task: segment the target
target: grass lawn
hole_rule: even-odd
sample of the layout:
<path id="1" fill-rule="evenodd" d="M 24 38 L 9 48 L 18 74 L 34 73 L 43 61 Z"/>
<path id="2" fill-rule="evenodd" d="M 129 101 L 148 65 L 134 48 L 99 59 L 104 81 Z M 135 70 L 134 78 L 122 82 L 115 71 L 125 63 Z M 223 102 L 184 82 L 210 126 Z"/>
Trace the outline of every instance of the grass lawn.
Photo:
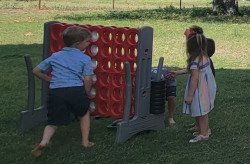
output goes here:
<path id="1" fill-rule="evenodd" d="M 0 163 L 6 164 L 19 163 L 96 163 L 188 163 L 192 164 L 197 163 L 250 163 L 250 109 L 250 36 L 249 1 L 239 1 L 240 8 L 245 14 L 241 17 L 234 17 L 230 19 L 228 17 L 196 16 L 199 9 L 191 7 L 210 7 L 210 1 L 206 0 L 196 1 L 183 1 L 184 13 L 176 12 L 179 7 L 179 1 L 166 1 L 142 0 L 134 1 L 130 0 L 122 1 L 115 1 L 115 10 L 112 9 L 112 0 L 87 0 L 82 2 L 74 0 L 69 1 L 63 0 L 48 1 L 50 0 L 42 0 L 42 10 L 37 10 L 37 0 L 30 1 L 2 0 L 0 4 L 0 70 L 0 94 Z M 113 121 L 111 118 L 93 119 L 91 123 L 91 138 L 97 145 L 90 149 L 85 149 L 80 146 L 80 131 L 78 123 L 74 122 L 68 126 L 59 128 L 50 145 L 41 157 L 35 159 L 30 156 L 30 151 L 40 140 L 44 126 L 39 126 L 25 133 L 20 133 L 18 126 L 20 112 L 26 110 L 27 92 L 27 73 L 24 58 L 24 54 L 31 54 L 34 65 L 40 62 L 42 57 L 43 37 L 43 23 L 52 20 L 69 23 L 125 27 L 124 26 L 132 27 L 151 26 L 154 30 L 153 65 L 157 64 L 159 57 L 164 57 L 166 65 L 172 68 L 177 67 L 182 68 L 186 65 L 185 42 L 183 33 L 186 28 L 194 24 L 203 27 L 206 36 L 214 39 L 216 43 L 216 54 L 212 57 L 216 70 L 216 80 L 218 87 L 218 92 L 214 111 L 209 116 L 212 135 L 209 141 L 193 144 L 187 143 L 191 136 L 186 130 L 185 126 L 194 120 L 181 112 L 186 75 L 178 77 L 178 82 L 176 119 L 177 123 L 175 127 L 156 132 L 142 133 L 121 144 L 114 144 L 116 132 L 105 127 Z M 39 107 L 39 87 L 35 104 Z M 162 15 L 160 11 L 165 11 L 168 15 Z M 175 9 L 168 8 L 171 4 Z"/>

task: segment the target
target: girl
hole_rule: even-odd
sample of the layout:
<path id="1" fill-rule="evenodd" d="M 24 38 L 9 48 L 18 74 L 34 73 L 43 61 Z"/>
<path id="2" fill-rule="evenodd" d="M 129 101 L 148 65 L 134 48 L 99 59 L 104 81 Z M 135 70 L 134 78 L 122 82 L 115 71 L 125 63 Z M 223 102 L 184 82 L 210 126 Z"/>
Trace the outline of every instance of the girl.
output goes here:
<path id="1" fill-rule="evenodd" d="M 183 113 L 188 114 L 195 118 L 197 126 L 197 132 L 193 133 L 194 138 L 188 142 L 193 143 L 200 141 L 208 139 L 211 132 L 209 128 L 208 121 L 208 114 L 214 107 L 214 103 L 216 91 L 216 83 L 212 71 L 210 67 L 210 62 L 209 58 L 207 54 L 207 40 L 203 34 L 195 34 L 187 40 L 187 71 L 189 72 L 189 76 L 187 82 L 184 99 L 183 108 Z"/>

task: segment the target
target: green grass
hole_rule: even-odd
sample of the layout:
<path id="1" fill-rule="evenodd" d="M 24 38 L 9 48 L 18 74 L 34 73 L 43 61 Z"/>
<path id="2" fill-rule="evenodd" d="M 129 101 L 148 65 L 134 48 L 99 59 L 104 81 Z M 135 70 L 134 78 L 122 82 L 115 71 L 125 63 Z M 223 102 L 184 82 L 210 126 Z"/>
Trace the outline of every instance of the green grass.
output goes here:
<path id="1" fill-rule="evenodd" d="M 64 0 L 56 1 L 42 0 L 42 10 L 37 9 L 37 1 L 27 1 L 0 0 L 0 70 L 1 81 L 0 86 L 0 163 L 6 164 L 11 163 L 88 163 L 182 163 L 249 163 L 250 146 L 249 142 L 250 136 L 249 116 L 250 82 L 250 46 L 249 1 L 238 1 L 244 16 L 231 18 L 225 16 L 216 17 L 209 14 L 204 16 L 204 12 L 209 12 L 210 2 L 206 0 L 198 1 L 183 1 L 183 12 L 178 11 L 179 1 L 164 1 L 144 0 L 134 1 L 130 0 L 115 1 L 115 10 L 112 9 L 112 0 L 101 0 L 97 1 L 87 0 L 81 3 L 75 0 L 68 1 Z M 114 144 L 116 132 L 105 127 L 114 120 L 107 118 L 92 120 L 91 138 L 97 145 L 92 149 L 83 149 L 80 145 L 80 131 L 77 121 L 66 127 L 60 128 L 54 137 L 50 146 L 40 158 L 35 159 L 30 156 L 30 152 L 35 145 L 40 140 L 44 126 L 39 126 L 23 134 L 18 130 L 19 113 L 26 109 L 27 93 L 27 73 L 23 56 L 31 53 L 34 65 L 41 61 L 42 55 L 43 31 L 43 23 L 51 20 L 56 20 L 61 22 L 124 27 L 122 26 L 134 27 L 149 26 L 154 27 L 153 64 L 156 65 L 160 56 L 165 57 L 165 64 L 171 67 L 185 67 L 185 40 L 183 34 L 185 28 L 194 24 L 204 27 L 205 36 L 215 39 L 216 45 L 216 53 L 212 58 L 216 68 L 216 79 L 218 87 L 218 93 L 216 99 L 216 106 L 209 116 L 213 135 L 209 141 L 189 145 L 188 140 L 191 136 L 183 126 L 192 122 L 192 118 L 181 114 L 181 110 L 186 76 L 178 77 L 178 91 L 176 116 L 177 126 L 173 128 L 167 128 L 163 131 L 139 134 L 122 144 Z M 39 106 L 39 87 L 37 95 L 36 105 Z"/>

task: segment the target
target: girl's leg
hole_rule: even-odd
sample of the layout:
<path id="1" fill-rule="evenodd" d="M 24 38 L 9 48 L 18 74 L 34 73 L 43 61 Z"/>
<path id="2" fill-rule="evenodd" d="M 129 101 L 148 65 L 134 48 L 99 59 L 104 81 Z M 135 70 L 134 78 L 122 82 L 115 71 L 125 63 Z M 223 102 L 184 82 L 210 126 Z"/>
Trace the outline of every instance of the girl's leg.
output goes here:
<path id="1" fill-rule="evenodd" d="M 208 136 L 208 128 L 209 130 L 208 125 L 208 116 L 206 113 L 206 115 L 198 117 L 199 126 L 200 132 L 200 134 L 204 136 Z"/>
<path id="2" fill-rule="evenodd" d="M 85 147 L 90 147 L 94 146 L 94 143 L 90 142 L 89 139 L 90 123 L 90 114 L 88 110 L 87 112 L 84 116 L 80 118 L 80 125 L 82 137 L 82 145 Z"/>
<path id="3" fill-rule="evenodd" d="M 195 133 L 195 138 L 194 138 L 188 141 L 191 143 L 193 143 L 204 140 L 208 140 L 209 136 L 208 127 L 208 117 L 209 116 L 206 115 L 197 117 L 196 118 L 198 125 L 199 132 L 196 135 Z"/>
<path id="4" fill-rule="evenodd" d="M 211 133 L 211 130 L 209 126 L 209 118 L 208 118 L 208 114 L 205 115 L 206 116 L 206 120 L 207 120 L 207 129 L 208 131 L 210 130 L 210 133 Z M 211 135 L 209 134 L 209 135 Z M 208 132 L 209 133 L 209 132 Z"/>
<path id="5" fill-rule="evenodd" d="M 199 121 L 199 117 L 195 117 L 195 124 L 198 134 L 200 134 L 200 130 Z"/>

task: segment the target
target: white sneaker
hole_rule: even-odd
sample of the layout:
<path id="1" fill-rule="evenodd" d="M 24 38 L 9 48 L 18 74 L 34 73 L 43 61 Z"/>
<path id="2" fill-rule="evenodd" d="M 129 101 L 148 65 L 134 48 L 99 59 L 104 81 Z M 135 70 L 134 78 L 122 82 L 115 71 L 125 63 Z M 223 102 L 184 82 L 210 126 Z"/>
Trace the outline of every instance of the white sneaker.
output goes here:
<path id="1" fill-rule="evenodd" d="M 193 135 L 195 137 L 199 135 L 199 133 L 198 132 L 194 132 Z M 208 129 L 208 135 L 209 137 L 212 133 L 211 134 L 211 129 Z"/>
<path id="2" fill-rule="evenodd" d="M 209 135 L 207 136 L 199 135 L 194 138 L 190 140 L 189 139 L 189 143 L 195 143 L 200 141 L 207 140 L 209 139 Z"/>

